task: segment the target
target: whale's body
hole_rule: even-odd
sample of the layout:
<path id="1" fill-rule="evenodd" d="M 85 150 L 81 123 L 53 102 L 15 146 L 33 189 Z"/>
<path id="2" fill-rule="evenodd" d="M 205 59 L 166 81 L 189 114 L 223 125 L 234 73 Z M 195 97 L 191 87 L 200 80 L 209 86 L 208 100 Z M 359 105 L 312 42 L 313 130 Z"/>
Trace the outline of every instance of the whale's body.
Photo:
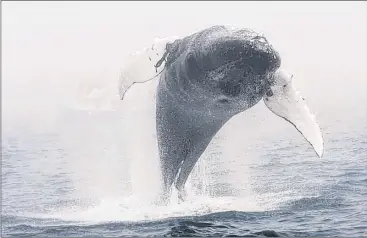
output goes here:
<path id="1" fill-rule="evenodd" d="M 266 38 L 251 30 L 220 26 L 214 26 L 186 37 L 159 42 L 139 56 L 138 60 L 146 62 L 151 65 L 151 70 L 137 71 L 139 75 L 130 73 L 136 71 L 126 70 L 122 77 L 120 91 L 121 99 L 128 88 L 135 82 L 144 82 L 154 77 L 153 65 L 158 62 L 156 66 L 160 71 L 156 102 L 156 125 L 158 144 L 163 182 L 163 197 L 167 198 L 173 183 L 178 190 L 180 197 L 184 197 L 184 186 L 189 175 L 198 160 L 212 139 L 222 126 L 235 115 L 242 112 L 255 105 L 262 99 L 271 111 L 290 122 L 299 130 L 321 156 L 323 149 L 323 142 L 321 132 L 300 95 L 292 86 L 292 77 L 280 69 L 281 61 L 279 54 L 268 42 Z M 164 64 L 159 67 L 164 59 Z"/>

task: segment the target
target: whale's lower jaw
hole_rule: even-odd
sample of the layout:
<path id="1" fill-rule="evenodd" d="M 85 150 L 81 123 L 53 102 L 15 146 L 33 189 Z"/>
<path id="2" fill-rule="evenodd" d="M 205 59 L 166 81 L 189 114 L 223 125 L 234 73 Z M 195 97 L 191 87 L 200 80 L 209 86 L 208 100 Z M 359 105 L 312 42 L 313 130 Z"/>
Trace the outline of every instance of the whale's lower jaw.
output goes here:
<path id="1" fill-rule="evenodd" d="M 207 122 L 220 121 L 224 118 L 230 118 L 251 108 L 257 104 L 263 99 L 263 95 L 251 96 L 251 98 L 242 97 L 240 96 L 236 98 L 229 98 L 224 96 L 210 97 L 194 99 L 187 100 L 184 96 L 181 97 L 182 91 L 173 93 L 171 88 L 163 87 L 159 90 L 165 91 L 173 108 L 177 108 L 185 112 L 186 115 L 190 115 L 194 118 L 198 118 L 198 120 L 207 121 Z M 166 78 L 163 74 L 160 78 Z M 160 83 L 165 81 L 161 79 Z"/>

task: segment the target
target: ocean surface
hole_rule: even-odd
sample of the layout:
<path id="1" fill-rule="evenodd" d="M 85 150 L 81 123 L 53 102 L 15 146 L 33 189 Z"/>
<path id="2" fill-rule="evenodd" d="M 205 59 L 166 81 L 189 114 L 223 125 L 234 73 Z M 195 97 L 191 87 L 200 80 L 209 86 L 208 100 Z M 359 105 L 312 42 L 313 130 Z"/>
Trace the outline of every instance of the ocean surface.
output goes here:
<path id="1" fill-rule="evenodd" d="M 267 110 L 262 102 L 244 113 L 235 117 L 221 129 L 200 159 L 186 184 L 189 195 L 187 202 L 179 203 L 174 190 L 169 206 L 160 206 L 153 203 L 158 188 L 159 180 L 153 96 L 131 96 L 143 88 L 137 86 L 117 108 L 103 100 L 83 103 L 69 102 L 68 106 L 42 102 L 25 102 L 17 105 L 3 100 L 2 129 L 2 194 L 1 237 L 22 236 L 48 237 L 59 236 L 79 237 L 84 236 L 304 236 L 367 236 L 367 147 L 366 104 L 362 101 L 358 104 L 340 106 L 331 104 L 318 105 L 316 100 L 309 102 L 324 133 L 325 151 L 323 158 L 318 158 L 312 148 L 293 127 Z"/>

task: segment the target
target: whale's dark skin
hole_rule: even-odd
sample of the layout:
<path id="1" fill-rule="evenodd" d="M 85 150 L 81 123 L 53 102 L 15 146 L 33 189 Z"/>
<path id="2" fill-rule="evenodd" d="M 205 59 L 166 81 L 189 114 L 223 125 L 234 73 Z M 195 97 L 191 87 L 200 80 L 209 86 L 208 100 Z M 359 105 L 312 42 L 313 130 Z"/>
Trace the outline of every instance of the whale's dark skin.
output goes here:
<path id="1" fill-rule="evenodd" d="M 279 55 L 264 37 L 253 31 L 246 29 L 235 29 L 223 26 L 214 26 L 184 38 L 176 40 L 172 45 L 157 88 L 156 115 L 157 134 L 161 168 L 163 179 L 163 196 L 167 198 L 174 183 L 181 196 L 184 195 L 184 184 L 197 161 L 219 129 L 233 116 L 248 109 L 258 103 L 267 93 L 271 95 L 272 75 L 280 66 L 281 60 Z"/>

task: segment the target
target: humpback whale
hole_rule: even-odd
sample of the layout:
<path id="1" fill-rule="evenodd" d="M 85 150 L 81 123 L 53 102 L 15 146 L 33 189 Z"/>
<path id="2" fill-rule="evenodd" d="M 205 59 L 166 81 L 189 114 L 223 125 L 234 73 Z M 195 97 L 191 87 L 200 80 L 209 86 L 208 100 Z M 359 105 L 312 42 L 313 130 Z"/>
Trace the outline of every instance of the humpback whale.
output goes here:
<path id="1" fill-rule="evenodd" d="M 252 107 L 263 100 L 269 110 L 293 125 L 309 143 L 320 158 L 323 154 L 324 146 L 321 130 L 307 106 L 305 101 L 295 88 L 293 83 L 293 76 L 285 71 L 281 66 L 281 58 L 279 54 L 263 35 L 246 28 L 237 28 L 225 26 L 214 26 L 184 37 L 172 37 L 156 39 L 153 45 L 135 54 L 122 72 L 119 81 L 119 93 L 121 101 L 129 88 L 135 83 L 142 83 L 155 79 L 159 80 L 156 93 L 156 128 L 161 170 L 163 181 L 162 197 L 166 200 L 170 193 L 172 185 L 176 187 L 179 192 L 179 199 L 185 199 L 185 183 L 197 161 L 220 128 L 234 116 Z"/>

